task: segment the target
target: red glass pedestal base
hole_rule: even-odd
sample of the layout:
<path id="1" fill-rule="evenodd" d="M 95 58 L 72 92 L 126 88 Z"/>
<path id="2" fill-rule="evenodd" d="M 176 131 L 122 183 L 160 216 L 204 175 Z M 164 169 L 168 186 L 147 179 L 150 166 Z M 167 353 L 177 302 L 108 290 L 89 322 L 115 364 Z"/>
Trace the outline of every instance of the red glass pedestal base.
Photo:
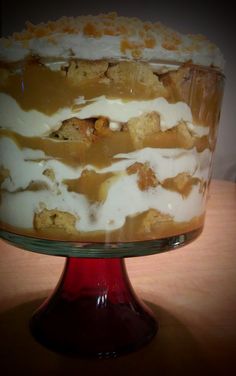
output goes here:
<path id="1" fill-rule="evenodd" d="M 99 259 L 67 258 L 65 268 L 60 281 L 55 291 L 34 314 L 30 323 L 31 332 L 36 339 L 45 346 L 55 351 L 84 356 L 113 357 L 136 350 L 149 342 L 157 332 L 157 324 L 151 312 L 137 297 L 132 288 L 127 275 L 123 259 Z"/>

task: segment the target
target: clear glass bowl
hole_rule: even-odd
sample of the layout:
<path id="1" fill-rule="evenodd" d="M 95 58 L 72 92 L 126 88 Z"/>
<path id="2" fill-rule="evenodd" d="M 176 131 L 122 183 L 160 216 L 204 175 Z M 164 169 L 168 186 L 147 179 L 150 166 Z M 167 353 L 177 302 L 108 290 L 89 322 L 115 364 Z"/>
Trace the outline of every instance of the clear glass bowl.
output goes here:
<path id="1" fill-rule="evenodd" d="M 98 80 L 76 81 L 81 73 L 75 62 L 65 63 L 60 70 L 52 70 L 52 63 L 48 68 L 35 61 L 30 61 L 16 71 L 2 69 L 1 100 L 4 109 L 0 133 L 1 172 L 1 195 L 0 214 L 2 237 L 28 249 L 42 251 L 41 240 L 47 240 L 47 252 L 52 254 L 73 255 L 84 257 L 128 256 L 152 253 L 184 244 L 195 237 L 203 228 L 207 193 L 210 180 L 223 88 L 223 75 L 214 69 L 188 64 L 173 68 L 165 73 L 159 73 L 161 66 L 130 62 L 114 62 L 106 67 L 106 75 Z M 148 80 L 148 84 L 139 80 L 142 75 Z"/>

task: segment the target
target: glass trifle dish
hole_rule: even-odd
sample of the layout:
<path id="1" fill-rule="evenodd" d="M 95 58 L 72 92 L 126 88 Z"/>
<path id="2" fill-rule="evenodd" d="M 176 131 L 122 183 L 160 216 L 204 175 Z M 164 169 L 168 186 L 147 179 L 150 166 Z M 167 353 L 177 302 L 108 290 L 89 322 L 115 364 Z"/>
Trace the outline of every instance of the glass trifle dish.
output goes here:
<path id="1" fill-rule="evenodd" d="M 0 182 L 1 186 L 0 207 L 0 225 L 2 238 L 24 249 L 68 257 L 60 283 L 50 299 L 40 307 L 31 320 L 31 329 L 36 338 L 47 346 L 56 350 L 87 355 L 112 356 L 138 348 L 149 341 L 156 334 L 157 324 L 149 310 L 136 297 L 127 279 L 123 258 L 160 252 L 185 244 L 198 236 L 203 228 L 208 187 L 210 181 L 223 89 L 223 58 L 218 48 L 201 35 L 183 35 L 157 23 L 144 22 L 135 18 L 120 17 L 113 13 L 94 16 L 64 17 L 56 21 L 34 25 L 27 23 L 25 30 L 0 41 Z"/>

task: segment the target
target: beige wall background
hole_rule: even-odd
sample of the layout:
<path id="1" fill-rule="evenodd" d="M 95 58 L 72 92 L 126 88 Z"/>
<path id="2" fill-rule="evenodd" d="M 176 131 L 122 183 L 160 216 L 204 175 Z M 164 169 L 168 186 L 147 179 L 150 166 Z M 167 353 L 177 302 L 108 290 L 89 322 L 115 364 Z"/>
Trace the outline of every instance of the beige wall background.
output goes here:
<path id="1" fill-rule="evenodd" d="M 233 6 L 229 1 L 224 1 L 219 8 L 217 2 L 209 1 L 205 0 L 204 2 L 177 1 L 173 2 L 169 1 L 147 0 L 142 1 L 108 0 L 93 1 L 89 0 L 77 1 L 73 0 L 57 1 L 2 0 L 0 3 L 1 7 L 1 31 L 3 36 L 7 36 L 13 32 L 18 31 L 24 28 L 25 21 L 29 20 L 34 23 L 56 19 L 64 15 L 73 16 L 84 14 L 97 14 L 103 12 L 116 11 L 121 15 L 134 16 L 142 18 L 143 20 L 160 21 L 170 27 L 184 33 L 198 33 L 206 35 L 210 40 L 219 46 L 226 60 L 225 73 L 226 78 L 224 95 L 218 136 L 218 140 L 214 158 L 213 175 L 214 178 L 236 181 L 236 70 L 235 66 L 236 52 L 236 43 L 235 41 L 236 31 Z"/>

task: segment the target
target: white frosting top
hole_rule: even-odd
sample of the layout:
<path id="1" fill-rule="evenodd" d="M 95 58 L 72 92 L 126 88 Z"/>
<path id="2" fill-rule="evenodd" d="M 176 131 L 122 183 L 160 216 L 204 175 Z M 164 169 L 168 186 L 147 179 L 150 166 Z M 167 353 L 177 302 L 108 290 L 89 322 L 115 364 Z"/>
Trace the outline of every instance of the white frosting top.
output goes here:
<path id="1" fill-rule="evenodd" d="M 161 61 L 177 63 L 182 63 L 191 60 L 193 63 L 206 66 L 213 66 L 223 70 L 224 64 L 224 59 L 219 49 L 202 35 L 183 35 L 170 29 L 159 23 L 144 22 L 136 18 L 120 17 L 113 13 L 94 16 L 64 17 L 54 22 L 42 23 L 38 25 L 26 24 L 26 29 L 20 33 L 15 33 L 7 39 L 3 38 L 0 39 L 0 60 L 8 62 L 16 62 L 24 59 L 31 55 L 43 58 L 64 59 L 74 58 L 95 60 L 104 58 L 109 59 L 132 59 L 144 61 Z"/>

